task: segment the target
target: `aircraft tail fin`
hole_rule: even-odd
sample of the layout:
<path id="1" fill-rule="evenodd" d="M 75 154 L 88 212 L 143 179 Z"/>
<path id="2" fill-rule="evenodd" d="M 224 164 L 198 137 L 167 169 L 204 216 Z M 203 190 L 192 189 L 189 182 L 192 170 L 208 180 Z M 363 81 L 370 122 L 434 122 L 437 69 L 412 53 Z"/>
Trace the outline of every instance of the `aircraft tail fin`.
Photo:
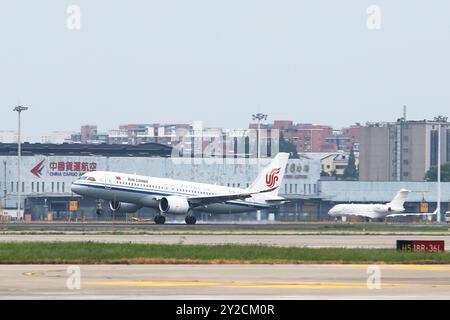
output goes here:
<path id="1" fill-rule="evenodd" d="M 260 171 L 257 177 L 250 186 L 249 188 L 256 191 L 261 191 L 269 189 L 273 189 L 275 190 L 265 193 L 275 197 L 278 194 L 282 179 L 283 178 L 289 156 L 289 153 L 278 153 L 269 164 Z"/>
<path id="2" fill-rule="evenodd" d="M 393 209 L 403 209 L 404 202 L 405 202 L 407 198 L 410 191 L 411 190 L 404 189 L 400 189 L 396 195 L 391 202 L 390 201 L 387 205 Z"/>

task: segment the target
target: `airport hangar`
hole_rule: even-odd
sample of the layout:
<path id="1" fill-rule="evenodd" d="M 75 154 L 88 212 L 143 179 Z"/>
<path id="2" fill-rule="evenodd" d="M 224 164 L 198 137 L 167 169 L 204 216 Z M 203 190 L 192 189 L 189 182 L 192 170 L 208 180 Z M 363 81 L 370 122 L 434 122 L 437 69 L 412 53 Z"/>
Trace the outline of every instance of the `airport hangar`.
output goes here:
<path id="1" fill-rule="evenodd" d="M 180 162 L 171 158 L 172 148 L 163 144 L 151 143 L 135 145 L 91 144 L 37 144 L 24 143 L 22 147 L 21 174 L 21 185 L 23 216 L 17 217 L 29 220 L 95 220 L 111 219 L 111 214 L 106 201 L 101 204 L 105 213 L 98 217 L 95 208 L 95 200 L 85 199 L 71 193 L 70 184 L 85 172 L 97 170 L 113 171 L 198 182 L 215 183 L 228 186 L 245 188 L 254 180 L 258 171 L 256 159 L 244 158 L 210 159 L 182 158 Z M 421 201 L 431 202 L 429 211 L 434 210 L 436 198 L 436 183 L 424 182 L 392 182 L 320 181 L 320 160 L 303 156 L 299 159 L 290 159 L 281 187 L 280 195 L 288 199 L 288 203 L 266 212 L 231 215 L 214 215 L 202 214 L 201 219 L 208 221 L 221 220 L 265 220 L 269 217 L 273 217 L 277 220 L 329 220 L 328 210 L 337 203 L 360 202 L 389 202 L 401 187 L 424 192 L 411 193 L 405 206 L 408 212 L 418 212 Z M 0 144 L 0 187 L 1 193 L 0 208 L 14 218 L 17 213 L 17 193 L 19 185 L 17 179 L 17 144 Z M 132 215 L 142 218 L 152 217 L 156 212 L 144 207 L 135 214 L 116 214 L 113 219 L 127 219 Z M 447 210 L 450 199 L 450 183 L 442 183 L 442 205 L 443 211 Z M 260 158 L 261 167 L 271 159 Z M 76 201 L 76 206 L 71 206 L 71 201 Z"/>

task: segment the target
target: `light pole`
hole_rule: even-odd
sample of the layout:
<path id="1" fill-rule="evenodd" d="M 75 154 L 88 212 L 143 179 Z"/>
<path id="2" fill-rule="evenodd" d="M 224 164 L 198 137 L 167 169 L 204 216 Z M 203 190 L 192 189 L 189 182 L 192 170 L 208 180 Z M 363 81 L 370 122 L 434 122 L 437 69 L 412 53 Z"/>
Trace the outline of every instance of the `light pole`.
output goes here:
<path id="1" fill-rule="evenodd" d="M 267 120 L 268 115 L 262 113 L 252 114 L 252 119 L 258 121 L 257 138 L 257 156 L 258 172 L 260 168 L 260 128 L 260 124 L 262 120 Z"/>
<path id="2" fill-rule="evenodd" d="M 6 208 L 6 204 L 7 190 L 7 183 L 6 178 L 7 174 L 6 165 L 6 160 L 3 160 L 4 172 L 4 179 L 3 196 L 3 208 Z"/>
<path id="3" fill-rule="evenodd" d="M 28 110 L 28 107 L 24 107 L 19 105 L 20 106 L 17 106 L 12 110 L 18 112 L 18 167 L 17 171 L 18 175 L 17 190 L 17 196 L 18 200 L 17 209 L 17 218 L 19 218 L 21 213 L 21 177 L 20 173 L 21 165 L 21 112 L 24 111 Z"/>
<path id="4" fill-rule="evenodd" d="M 441 137 L 440 139 L 441 133 L 441 127 L 442 123 L 446 123 L 447 121 L 447 117 L 441 116 L 440 115 L 436 117 L 435 116 L 434 121 L 437 122 L 438 131 L 438 142 L 437 169 L 437 206 L 436 210 L 437 210 L 436 214 L 437 222 L 441 222 Z"/>
<path id="5" fill-rule="evenodd" d="M 266 114 L 261 113 L 257 113 L 252 115 L 252 119 L 258 121 L 257 138 L 257 169 L 258 173 L 256 174 L 259 174 L 260 170 L 260 124 L 262 120 L 267 120 L 268 115 Z M 260 221 L 261 219 L 261 211 L 259 210 L 257 210 L 257 218 L 256 216 L 257 221 Z"/>
<path id="6" fill-rule="evenodd" d="M 441 222 L 441 207 L 440 209 L 441 203 L 441 154 L 440 138 L 441 132 L 441 125 L 442 124 L 438 123 L 438 151 L 437 168 L 438 166 L 437 175 L 437 190 L 438 188 L 437 195 L 437 222 Z"/>

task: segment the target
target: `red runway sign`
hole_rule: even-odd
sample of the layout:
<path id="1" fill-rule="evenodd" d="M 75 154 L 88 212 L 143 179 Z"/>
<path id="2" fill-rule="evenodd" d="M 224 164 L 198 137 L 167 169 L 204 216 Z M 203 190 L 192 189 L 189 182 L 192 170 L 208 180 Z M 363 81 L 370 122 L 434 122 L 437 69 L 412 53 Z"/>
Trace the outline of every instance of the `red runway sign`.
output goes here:
<path id="1" fill-rule="evenodd" d="M 442 240 L 397 240 L 397 250 L 401 251 L 412 252 L 428 252 L 439 253 L 445 251 L 445 242 Z"/>

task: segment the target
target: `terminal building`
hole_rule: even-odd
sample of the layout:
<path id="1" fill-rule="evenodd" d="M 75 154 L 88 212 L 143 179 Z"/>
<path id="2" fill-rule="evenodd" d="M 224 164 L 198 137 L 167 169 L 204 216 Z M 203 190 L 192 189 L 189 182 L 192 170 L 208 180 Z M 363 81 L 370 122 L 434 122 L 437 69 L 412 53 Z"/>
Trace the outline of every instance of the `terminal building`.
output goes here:
<path id="1" fill-rule="evenodd" d="M 261 157 L 259 167 L 256 158 L 171 158 L 172 148 L 163 144 L 151 143 L 135 145 L 85 144 L 22 144 L 21 183 L 17 181 L 17 144 L 0 144 L 0 210 L 13 217 L 17 214 L 17 192 L 20 187 L 23 212 L 19 214 L 18 219 L 45 220 L 80 220 L 129 219 L 132 215 L 126 214 L 112 217 L 106 200 L 102 204 L 105 213 L 101 216 L 97 216 L 95 199 L 84 199 L 70 191 L 71 183 L 84 173 L 90 171 L 112 171 L 208 183 L 215 183 L 226 186 L 247 188 L 257 175 L 259 169 L 271 160 Z M 203 214 L 198 218 L 208 221 L 220 220 L 237 221 L 273 218 L 286 221 L 329 220 L 328 211 L 334 205 L 340 203 L 366 203 L 389 202 L 400 188 L 406 188 L 414 191 L 409 196 L 405 206 L 407 212 L 418 212 L 422 203 L 429 203 L 429 212 L 435 211 L 437 196 L 437 182 L 413 181 L 333 181 L 321 180 L 321 168 L 320 159 L 301 155 L 299 159 L 289 159 L 279 194 L 289 201 L 278 208 L 258 213 L 254 212 L 232 215 L 213 215 Z M 445 181 L 442 185 L 442 212 L 449 210 L 450 196 L 450 183 Z M 156 213 L 151 209 L 143 208 L 133 215 L 142 218 L 151 218 Z M 71 205 L 75 200 L 76 206 Z"/>
<path id="2" fill-rule="evenodd" d="M 89 220 L 103 218 L 96 215 L 94 199 L 85 199 L 73 194 L 70 189 L 71 183 L 84 173 L 90 171 L 112 171 L 208 183 L 215 183 L 228 186 L 246 188 L 257 177 L 258 167 L 262 167 L 271 160 L 261 157 L 259 166 L 256 158 L 171 158 L 172 148 L 163 144 L 151 143 L 135 145 L 85 144 L 32 144 L 24 143 L 22 147 L 21 168 L 21 182 L 19 186 L 17 171 L 18 161 L 16 144 L 0 144 L 0 186 L 2 193 L 0 206 L 13 214 L 17 214 L 17 192 L 20 187 L 22 198 L 23 218 L 34 220 L 83 219 Z M 306 218 L 318 219 L 320 201 L 319 197 L 320 161 L 303 157 L 299 159 L 289 159 L 280 194 L 292 201 L 272 213 L 294 219 Z M 156 213 L 150 209 L 143 208 L 138 211 L 137 216 L 144 218 L 151 217 Z M 105 215 L 111 214 L 107 203 L 103 202 Z M 205 215 L 202 219 L 215 219 L 217 217 Z M 77 206 L 71 208 L 71 201 L 77 201 Z M 268 212 L 262 212 L 262 216 L 267 218 Z M 256 216 L 253 211 L 247 218 Z M 242 219 L 237 216 L 231 218 Z"/>

